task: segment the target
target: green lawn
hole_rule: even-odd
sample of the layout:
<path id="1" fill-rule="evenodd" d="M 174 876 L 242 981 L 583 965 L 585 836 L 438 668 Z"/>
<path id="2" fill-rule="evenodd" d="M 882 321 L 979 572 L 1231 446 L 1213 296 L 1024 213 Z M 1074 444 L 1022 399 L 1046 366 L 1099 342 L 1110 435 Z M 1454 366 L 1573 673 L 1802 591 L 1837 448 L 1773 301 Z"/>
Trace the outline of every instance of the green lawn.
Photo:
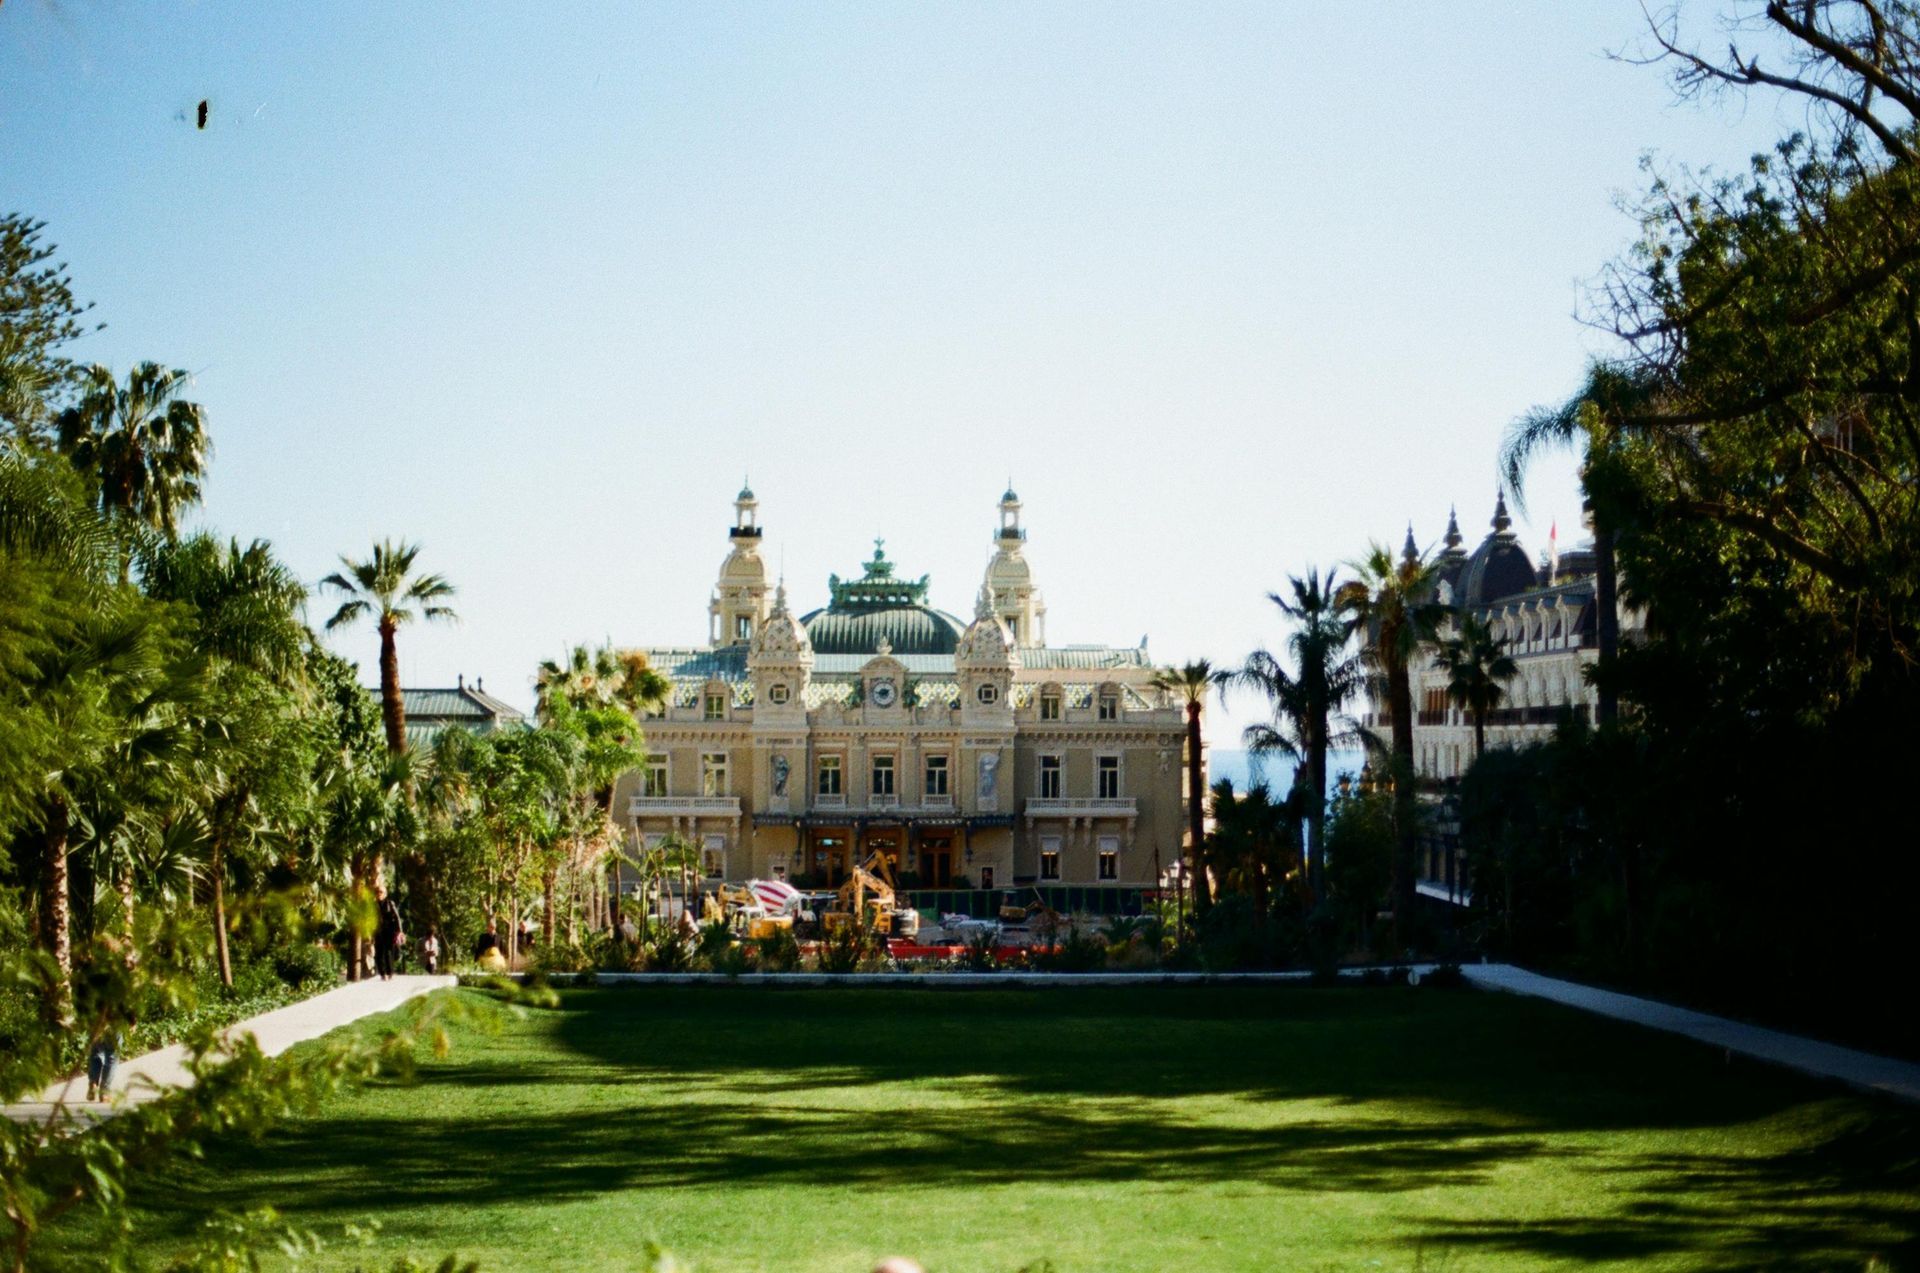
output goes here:
<path id="1" fill-rule="evenodd" d="M 674 988 L 580 991 L 496 1030 L 460 1026 L 450 1058 L 424 1063 L 417 1083 L 364 1090 L 254 1146 L 235 1144 L 141 1198 L 148 1252 L 167 1249 L 211 1210 L 270 1204 L 322 1231 L 373 1217 L 382 1225 L 371 1259 L 461 1251 L 491 1270 L 633 1268 L 650 1237 L 699 1269 L 864 1270 L 885 1253 L 912 1253 L 936 1273 L 1015 1269 L 1047 1259 L 1058 1272 L 1227 1268 L 1457 1270 L 1613 1264 L 1630 1268 L 1862 1268 L 1877 1254 L 1896 1268 L 1920 1264 L 1920 1120 L 1914 1112 L 1726 1058 L 1716 1051 L 1531 1001 L 1467 990 L 1237 987 L 967 991 Z"/>

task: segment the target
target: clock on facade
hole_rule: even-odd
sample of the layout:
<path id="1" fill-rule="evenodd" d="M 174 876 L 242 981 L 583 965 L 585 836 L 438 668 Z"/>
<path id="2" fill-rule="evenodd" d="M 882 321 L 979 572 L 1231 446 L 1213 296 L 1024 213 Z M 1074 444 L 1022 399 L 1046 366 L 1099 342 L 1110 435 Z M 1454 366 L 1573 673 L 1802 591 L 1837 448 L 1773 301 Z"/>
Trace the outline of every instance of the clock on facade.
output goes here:
<path id="1" fill-rule="evenodd" d="M 881 678 L 873 681 L 870 693 L 871 700 L 876 706 L 884 708 L 892 705 L 896 697 L 896 687 L 892 679 Z"/>

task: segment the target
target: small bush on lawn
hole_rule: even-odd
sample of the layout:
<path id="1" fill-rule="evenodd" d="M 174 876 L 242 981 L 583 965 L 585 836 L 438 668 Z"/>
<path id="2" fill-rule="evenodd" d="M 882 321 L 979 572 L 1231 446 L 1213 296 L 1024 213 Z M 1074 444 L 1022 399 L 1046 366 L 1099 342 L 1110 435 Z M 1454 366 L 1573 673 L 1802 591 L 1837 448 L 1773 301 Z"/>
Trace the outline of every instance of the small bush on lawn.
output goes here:
<path id="1" fill-rule="evenodd" d="M 884 940 L 871 929 L 850 924 L 827 934 L 821 943 L 816 958 L 817 970 L 824 973 L 840 974 L 871 971 L 885 971 L 889 966 Z"/>
<path id="2" fill-rule="evenodd" d="M 802 955 L 799 945 L 791 930 L 787 928 L 778 928 L 768 935 L 753 940 L 752 944 L 755 966 L 762 972 L 790 972 L 798 970 L 801 965 Z"/>
<path id="3" fill-rule="evenodd" d="M 1107 941 L 1095 934 L 1083 932 L 1074 925 L 1052 950 L 1040 953 L 1033 962 L 1042 970 L 1073 973 L 1081 973 L 1099 970 L 1106 965 L 1108 950 Z"/>

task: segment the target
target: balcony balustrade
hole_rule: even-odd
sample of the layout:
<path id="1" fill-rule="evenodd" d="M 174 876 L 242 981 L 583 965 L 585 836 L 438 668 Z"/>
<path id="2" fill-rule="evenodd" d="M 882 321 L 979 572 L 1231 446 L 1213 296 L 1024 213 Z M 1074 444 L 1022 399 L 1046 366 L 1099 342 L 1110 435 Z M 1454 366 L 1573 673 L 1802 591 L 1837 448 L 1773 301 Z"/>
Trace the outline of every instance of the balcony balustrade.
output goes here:
<path id="1" fill-rule="evenodd" d="M 741 814 L 740 798 L 730 796 L 656 797 L 636 796 L 630 800 L 629 815 L 635 817 L 725 817 L 738 818 Z"/>

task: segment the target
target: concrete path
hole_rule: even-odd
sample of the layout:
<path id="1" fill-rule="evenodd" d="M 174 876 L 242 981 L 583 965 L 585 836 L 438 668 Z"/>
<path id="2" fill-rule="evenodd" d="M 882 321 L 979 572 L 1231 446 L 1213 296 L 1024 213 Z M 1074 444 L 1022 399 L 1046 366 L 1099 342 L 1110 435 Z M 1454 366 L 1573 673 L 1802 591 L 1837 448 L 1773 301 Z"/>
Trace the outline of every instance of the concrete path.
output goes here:
<path id="1" fill-rule="evenodd" d="M 1644 999 L 1546 977 L 1511 965 L 1464 965 L 1463 974 L 1476 987 L 1538 997 L 1608 1017 L 1680 1035 L 1736 1053 L 1818 1077 L 1838 1080 L 1855 1087 L 1920 1103 L 1920 1063 L 1897 1060 Z"/>
<path id="2" fill-rule="evenodd" d="M 457 984 L 456 977 L 415 975 L 351 983 L 236 1024 L 228 1033 L 250 1032 L 264 1053 L 271 1056 L 361 1018 L 394 1009 L 420 995 Z M 99 1115 L 149 1100 L 169 1089 L 188 1086 L 194 1081 L 185 1064 L 188 1053 L 184 1044 L 175 1044 L 137 1057 L 121 1059 L 113 1079 L 114 1105 L 87 1105 L 85 1072 L 49 1087 L 33 1099 L 4 1107 L 5 1115 L 18 1119 L 47 1118 L 59 1104 L 76 1116 Z"/>

